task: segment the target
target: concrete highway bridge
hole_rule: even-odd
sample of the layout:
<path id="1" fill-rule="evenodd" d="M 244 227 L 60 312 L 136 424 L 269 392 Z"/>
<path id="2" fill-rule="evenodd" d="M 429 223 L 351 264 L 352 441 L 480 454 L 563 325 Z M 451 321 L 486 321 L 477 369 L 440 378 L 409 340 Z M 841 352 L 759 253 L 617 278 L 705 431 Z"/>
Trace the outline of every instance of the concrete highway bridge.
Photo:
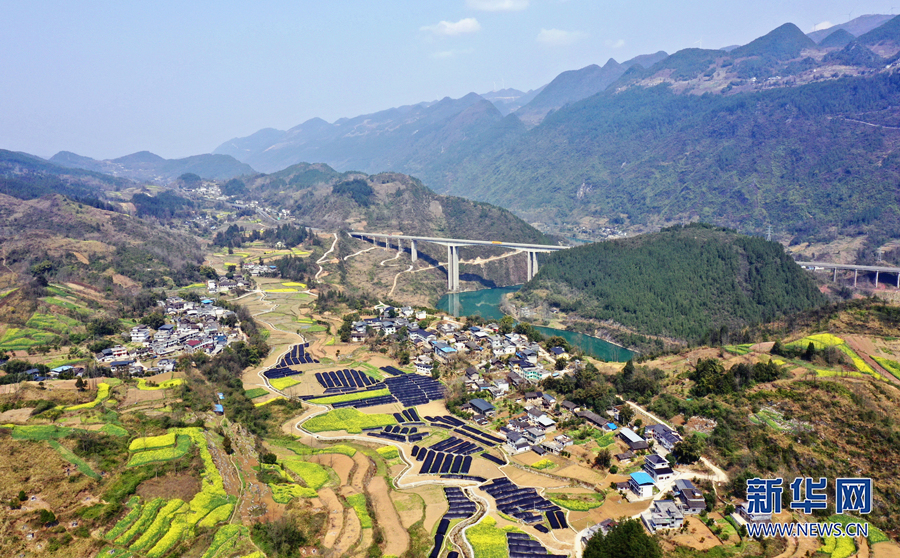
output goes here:
<path id="1" fill-rule="evenodd" d="M 527 280 L 532 279 L 538 270 L 537 253 L 548 253 L 570 248 L 566 246 L 561 246 L 462 239 L 399 235 L 353 231 L 349 231 L 350 236 L 365 240 L 370 239 L 376 245 L 382 240 L 386 249 L 392 248 L 392 243 L 396 243 L 397 250 L 402 252 L 404 240 L 409 243 L 411 259 L 415 262 L 418 258 L 417 243 L 422 242 L 427 242 L 447 247 L 448 253 L 448 291 L 453 292 L 459 291 L 459 259 L 458 248 L 462 246 L 489 246 L 505 248 L 526 253 L 528 258 Z"/>
<path id="2" fill-rule="evenodd" d="M 875 272 L 875 285 L 878 285 L 880 273 L 895 274 L 897 275 L 896 287 L 900 290 L 900 268 L 896 267 L 874 265 L 876 266 L 848 264 L 840 264 L 825 262 L 808 262 L 796 261 L 797 264 L 809 270 L 833 270 L 833 279 L 836 283 L 838 271 L 854 271 L 853 286 L 857 287 L 858 276 L 860 271 L 867 273 Z"/>

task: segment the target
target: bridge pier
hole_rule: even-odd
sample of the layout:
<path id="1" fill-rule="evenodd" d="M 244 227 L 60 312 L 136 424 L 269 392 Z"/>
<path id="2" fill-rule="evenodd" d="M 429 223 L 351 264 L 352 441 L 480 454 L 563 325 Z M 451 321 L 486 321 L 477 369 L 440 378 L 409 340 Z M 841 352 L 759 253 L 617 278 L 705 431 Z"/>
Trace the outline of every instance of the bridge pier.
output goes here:
<path id="1" fill-rule="evenodd" d="M 833 282 L 837 283 L 837 268 L 834 268 L 833 272 Z M 897 276 L 900 277 L 900 275 Z"/>
<path id="2" fill-rule="evenodd" d="M 875 287 L 877 290 L 879 279 L 879 271 L 876 271 L 875 282 Z"/>
<path id="3" fill-rule="evenodd" d="M 448 290 L 451 292 L 457 292 L 459 289 L 459 263 L 458 246 L 447 245 L 448 251 L 448 262 L 447 266 L 448 278 Z"/>
<path id="4" fill-rule="evenodd" d="M 538 267 L 537 252 L 526 251 L 527 261 L 527 280 L 529 281 L 535 276 L 538 271 Z"/>
<path id="5" fill-rule="evenodd" d="M 418 258 L 417 253 L 416 241 L 411 239 L 410 243 L 411 255 L 411 261 L 413 262 L 417 261 Z"/>
<path id="6" fill-rule="evenodd" d="M 858 270 L 854 270 L 854 288 L 857 287 L 858 274 Z"/>

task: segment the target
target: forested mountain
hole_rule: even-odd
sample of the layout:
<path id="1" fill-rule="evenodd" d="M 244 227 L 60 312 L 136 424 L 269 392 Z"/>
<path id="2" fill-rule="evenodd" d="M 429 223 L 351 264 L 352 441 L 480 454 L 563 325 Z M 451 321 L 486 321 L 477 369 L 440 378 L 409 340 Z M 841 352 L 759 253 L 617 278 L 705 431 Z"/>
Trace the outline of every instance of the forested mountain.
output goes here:
<path id="1" fill-rule="evenodd" d="M 41 274 L 59 281 L 78 281 L 98 289 L 135 286 L 154 287 L 184 285 L 201 279 L 199 267 L 203 260 L 201 248 L 196 238 L 137 219 L 125 214 L 96 208 L 60 195 L 47 195 L 37 199 L 24 200 L 0 194 L 0 261 L 4 264 L 0 277 L 0 289 L 19 286 L 24 278 L 31 278 L 35 265 L 42 264 L 44 268 Z"/>
<path id="2" fill-rule="evenodd" d="M 117 190 L 132 184 L 129 180 L 87 170 L 66 168 L 32 155 L 0 149 L 0 193 L 22 199 L 32 199 L 51 194 L 61 194 L 90 203 L 99 202 L 103 192 L 109 190 Z"/>
<path id="3" fill-rule="evenodd" d="M 695 342 L 711 332 L 718 332 L 724 327 L 734 332 L 749 324 L 766 322 L 781 315 L 816 306 L 826 301 L 811 279 L 785 252 L 780 244 L 738 234 L 733 231 L 700 224 L 674 227 L 628 239 L 591 244 L 553 253 L 542 259 L 540 272 L 516 295 L 531 304 L 545 303 L 569 313 L 601 323 L 612 322 L 639 333 Z"/>
<path id="4" fill-rule="evenodd" d="M 110 160 L 98 160 L 63 151 L 53 156 L 50 161 L 60 166 L 84 169 L 139 181 L 161 184 L 168 184 L 183 174 L 192 173 L 207 179 L 227 179 L 247 174 L 255 173 L 254 169 L 228 155 L 206 154 L 179 159 L 168 160 L 149 152 L 145 151 Z"/>
<path id="5" fill-rule="evenodd" d="M 251 195 L 277 207 L 289 209 L 292 215 L 306 225 L 330 230 L 345 229 L 379 232 L 401 232 L 412 235 L 453 237 L 540 243 L 554 242 L 507 210 L 488 204 L 457 197 L 437 195 L 413 177 L 397 173 L 382 173 L 373 175 L 357 172 L 340 173 L 325 164 L 297 164 L 271 175 L 260 175 L 246 180 Z"/>
<path id="6" fill-rule="evenodd" d="M 863 78 L 821 81 L 797 88 L 776 88 L 737 95 L 678 95 L 665 85 L 649 88 L 633 87 L 620 94 L 600 94 L 550 115 L 542 125 L 493 150 L 461 164 L 445 190 L 493 202 L 536 220 L 571 220 L 586 216 L 605 217 L 621 223 L 644 224 L 697 218 L 748 230 L 759 230 L 768 223 L 788 232 L 810 237 L 837 231 L 851 233 L 877 223 L 880 229 L 895 230 L 900 217 L 896 186 L 900 180 L 899 129 L 900 75 L 889 73 Z"/>
<path id="7" fill-rule="evenodd" d="M 667 57 L 661 54 L 564 73 L 546 87 L 527 105 L 505 117 L 485 99 L 473 94 L 461 99 L 401 108 L 331 124 L 316 119 L 288 132 L 266 130 L 218 148 L 263 169 L 303 160 L 322 161 L 339 170 L 394 170 L 414 175 L 434 190 L 502 205 L 531 221 L 555 225 L 579 220 L 649 228 L 697 218 L 748 231 L 771 225 L 781 232 L 806 240 L 867 232 L 877 222 L 880 229 L 893 230 L 900 211 L 894 191 L 900 175 L 896 147 L 900 118 L 895 57 L 900 48 L 900 17 L 873 28 L 878 19 L 868 18 L 829 31 L 838 36 L 819 45 L 789 23 L 745 45 L 725 50 L 685 49 Z M 533 117 L 541 123 L 529 129 L 521 120 Z M 853 31 L 867 32 L 857 39 L 846 41 Z"/>
<path id="8" fill-rule="evenodd" d="M 480 94 L 481 97 L 491 102 L 500 112 L 504 116 L 519 109 L 528 103 L 543 91 L 546 86 L 543 86 L 536 89 L 524 92 L 511 88 L 507 88 L 495 91 Z"/>
<path id="9" fill-rule="evenodd" d="M 635 65 L 650 66 L 666 57 L 667 53 L 661 51 L 651 55 L 644 55 L 620 64 L 611 57 L 604 66 L 591 65 L 581 69 L 563 72 L 552 81 L 529 103 L 516 111 L 516 116 L 527 125 L 536 125 L 551 111 L 573 102 L 589 97 L 604 90 L 623 75 L 627 69 Z"/>
<path id="10" fill-rule="evenodd" d="M 847 23 L 835 25 L 828 28 L 811 32 L 806 35 L 821 45 L 823 39 L 840 30 L 845 31 L 855 37 L 859 36 L 880 26 L 893 17 L 892 15 L 880 14 L 868 14 L 855 18 Z"/>
<path id="11" fill-rule="evenodd" d="M 331 124 L 315 118 L 285 132 L 274 130 L 263 130 L 247 138 L 236 138 L 219 146 L 213 153 L 230 155 L 265 172 L 273 172 L 301 162 L 323 162 L 342 170 L 361 170 L 365 172 L 396 171 L 419 173 L 445 150 L 478 134 L 503 118 L 501 112 L 489 101 L 473 93 L 459 99 L 446 98 L 436 102 L 405 106 L 349 119 L 341 119 Z"/>

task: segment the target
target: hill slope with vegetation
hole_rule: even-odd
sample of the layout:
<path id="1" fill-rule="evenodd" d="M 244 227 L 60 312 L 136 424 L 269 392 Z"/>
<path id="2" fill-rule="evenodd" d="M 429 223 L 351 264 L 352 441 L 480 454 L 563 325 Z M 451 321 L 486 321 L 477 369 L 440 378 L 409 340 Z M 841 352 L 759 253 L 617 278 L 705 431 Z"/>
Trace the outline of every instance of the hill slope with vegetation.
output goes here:
<path id="1" fill-rule="evenodd" d="M 779 244 L 706 225 L 669 228 L 657 233 L 621 240 L 591 244 L 551 254 L 542 262 L 540 271 L 517 295 L 520 300 L 534 304 L 547 304 L 565 312 L 602 323 L 614 323 L 639 333 L 693 342 L 701 340 L 712 331 L 739 330 L 749 324 L 769 321 L 778 316 L 823 304 L 825 300 L 806 273 L 790 259 Z"/>

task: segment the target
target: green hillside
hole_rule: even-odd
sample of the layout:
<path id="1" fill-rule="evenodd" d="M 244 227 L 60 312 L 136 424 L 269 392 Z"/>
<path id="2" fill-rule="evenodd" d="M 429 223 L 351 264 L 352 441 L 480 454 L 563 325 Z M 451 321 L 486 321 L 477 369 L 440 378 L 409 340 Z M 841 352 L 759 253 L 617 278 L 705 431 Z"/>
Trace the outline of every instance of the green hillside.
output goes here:
<path id="1" fill-rule="evenodd" d="M 824 299 L 808 276 L 785 253 L 779 244 L 702 224 L 669 228 L 657 233 L 622 240 L 591 244 L 554 253 L 546 259 L 536 277 L 521 289 L 519 296 L 530 303 L 545 302 L 566 312 L 594 320 L 615 322 L 640 333 L 696 341 L 711 331 L 718 331 L 724 326 L 733 331 L 747 325 L 771 320 L 777 316 L 822 304 Z"/>
<path id="2" fill-rule="evenodd" d="M 900 155 L 895 144 L 896 131 L 853 122 L 889 123 L 900 104 L 900 75 L 878 75 L 868 78 L 842 79 L 736 95 L 677 95 L 667 87 L 635 88 L 619 93 L 602 93 L 549 115 L 542 124 L 493 150 L 460 164 L 445 191 L 495 203 L 534 220 L 549 222 L 583 217 L 606 218 L 622 224 L 649 224 L 695 218 L 746 231 L 761 230 L 768 224 L 808 239 L 821 235 L 862 233 L 873 227 L 890 231 L 900 218 L 895 186 L 900 182 Z"/>

